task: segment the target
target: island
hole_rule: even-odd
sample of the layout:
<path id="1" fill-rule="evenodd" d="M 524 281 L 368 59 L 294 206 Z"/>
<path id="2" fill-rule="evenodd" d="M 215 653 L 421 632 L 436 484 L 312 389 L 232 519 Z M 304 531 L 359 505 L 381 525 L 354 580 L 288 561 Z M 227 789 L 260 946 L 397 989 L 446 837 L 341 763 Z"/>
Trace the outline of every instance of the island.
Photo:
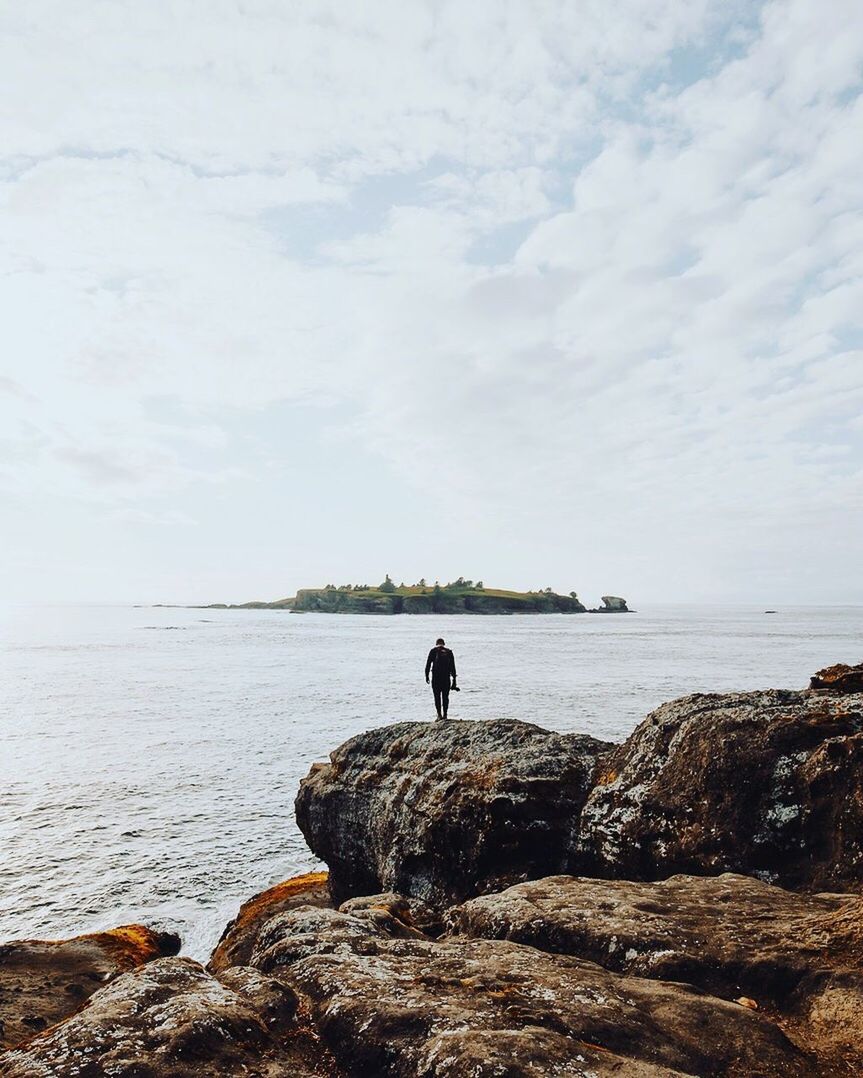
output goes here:
<path id="1" fill-rule="evenodd" d="M 485 587 L 482 581 L 475 582 L 462 577 L 443 585 L 437 581 L 430 585 L 423 579 L 412 585 L 403 583 L 396 585 L 388 574 L 382 583 L 376 586 L 361 584 L 327 585 L 323 587 L 299 589 L 294 596 L 270 602 L 257 601 L 240 604 L 210 604 L 204 609 L 280 609 L 295 612 L 307 612 L 353 614 L 471 614 L 626 613 L 630 612 L 625 599 L 614 596 L 602 596 L 602 607 L 588 610 L 574 591 L 565 596 L 550 589 L 522 592 Z"/>

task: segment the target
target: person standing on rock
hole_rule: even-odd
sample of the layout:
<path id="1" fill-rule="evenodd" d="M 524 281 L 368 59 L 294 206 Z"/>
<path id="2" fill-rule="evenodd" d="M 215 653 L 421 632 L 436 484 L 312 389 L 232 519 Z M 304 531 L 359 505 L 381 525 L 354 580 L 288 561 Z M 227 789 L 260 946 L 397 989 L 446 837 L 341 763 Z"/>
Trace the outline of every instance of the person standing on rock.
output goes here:
<path id="1" fill-rule="evenodd" d="M 447 719 L 449 696 L 450 690 L 459 691 L 456 682 L 456 666 L 453 652 L 445 646 L 444 638 L 438 638 L 435 645 L 428 654 L 425 669 L 425 677 L 427 685 L 431 681 L 438 721 Z"/>

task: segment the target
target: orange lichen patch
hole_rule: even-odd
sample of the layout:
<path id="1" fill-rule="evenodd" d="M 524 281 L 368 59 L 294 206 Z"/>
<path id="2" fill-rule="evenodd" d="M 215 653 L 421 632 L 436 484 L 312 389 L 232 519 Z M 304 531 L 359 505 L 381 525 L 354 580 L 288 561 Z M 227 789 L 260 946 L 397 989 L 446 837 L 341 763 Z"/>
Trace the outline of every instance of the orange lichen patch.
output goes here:
<path id="1" fill-rule="evenodd" d="M 241 906 L 234 925 L 238 928 L 267 914 L 271 906 L 297 897 L 307 891 L 327 885 L 328 872 L 310 872 L 284 881 L 252 897 Z"/>
<path id="2" fill-rule="evenodd" d="M 249 962 L 259 930 L 265 922 L 275 915 L 301 905 L 325 906 L 330 908 L 330 898 L 327 888 L 328 872 L 310 872 L 287 880 L 273 886 L 247 900 L 240 908 L 235 919 L 228 923 L 210 959 L 209 970 L 217 972 L 235 965 L 243 965 Z"/>
<path id="3" fill-rule="evenodd" d="M 810 689 L 823 689 L 850 694 L 863 692 L 863 663 L 853 667 L 846 664 L 836 664 L 818 671 L 810 680 Z"/>
<path id="4" fill-rule="evenodd" d="M 175 954 L 179 948 L 179 937 L 136 924 L 62 940 L 19 940 L 0 946 L 0 1050 L 13 1047 L 46 1030 L 77 1012 L 97 989 L 119 975 L 154 959 Z"/>
<path id="5" fill-rule="evenodd" d="M 106 958 L 123 970 L 130 969 L 156 958 L 177 953 L 179 941 L 173 934 L 157 932 L 141 924 L 134 924 L 60 940 L 22 940 L 8 946 L 24 948 L 43 948 L 72 953 L 80 952 L 83 947 L 94 946 L 103 953 Z"/>
<path id="6" fill-rule="evenodd" d="M 618 772 L 612 768 L 601 773 L 597 779 L 595 785 L 598 786 L 606 786 L 611 784 L 618 778 Z"/>
<path id="7" fill-rule="evenodd" d="M 104 948 L 121 968 L 128 969 L 145 963 L 159 957 L 175 954 L 178 948 L 176 938 L 165 934 L 155 932 L 143 925 L 135 924 L 120 927 L 104 932 L 81 937 L 82 940 L 91 940 Z"/>
<path id="8" fill-rule="evenodd" d="M 817 671 L 814 677 L 824 682 L 834 682 L 852 671 L 852 667 L 847 664 L 834 664 L 834 665 Z"/>

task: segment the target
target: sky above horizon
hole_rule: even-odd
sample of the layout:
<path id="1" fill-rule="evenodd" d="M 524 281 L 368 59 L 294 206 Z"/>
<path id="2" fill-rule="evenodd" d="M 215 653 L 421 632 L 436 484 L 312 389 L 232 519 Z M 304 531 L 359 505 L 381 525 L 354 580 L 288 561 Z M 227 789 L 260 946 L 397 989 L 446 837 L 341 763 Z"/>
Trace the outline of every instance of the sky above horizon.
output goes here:
<path id="1" fill-rule="evenodd" d="M 0 365 L 0 599 L 196 602 L 274 599 L 311 585 L 468 577 L 496 586 L 625 595 L 635 607 L 652 601 L 863 602 L 863 6 L 855 0 L 660 0 L 354 4 L 228 0 L 199 4 L 34 0 L 0 15 L 0 302 L 4 339 Z"/>

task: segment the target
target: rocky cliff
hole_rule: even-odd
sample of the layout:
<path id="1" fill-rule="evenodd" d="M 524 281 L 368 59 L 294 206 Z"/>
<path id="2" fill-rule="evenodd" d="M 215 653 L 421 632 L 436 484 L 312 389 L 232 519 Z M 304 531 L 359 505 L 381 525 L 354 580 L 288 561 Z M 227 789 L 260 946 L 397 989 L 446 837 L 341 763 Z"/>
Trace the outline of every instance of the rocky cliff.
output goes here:
<path id="1" fill-rule="evenodd" d="M 0 1057 L 0 1074 L 9 1078 L 197 1078 L 216 1074 L 252 1078 L 742 1078 L 849 1078 L 863 1073 L 863 864 L 861 853 L 862 666 L 819 671 L 813 689 L 689 697 L 658 709 L 619 747 L 518 722 L 401 724 L 352 738 L 304 780 L 297 798 L 298 819 L 314 850 L 330 862 L 331 875 L 311 874 L 272 887 L 246 902 L 228 926 L 207 968 L 172 954 L 178 941 L 139 927 L 58 943 L 23 942 L 0 949 L 0 1021 L 9 1050 Z"/>
<path id="2" fill-rule="evenodd" d="M 449 585 L 442 587 L 395 587 L 391 590 L 334 588 L 301 589 L 290 603 L 290 609 L 300 612 L 371 614 L 452 614 L 583 613 L 586 609 L 577 597 L 557 594 L 550 591 L 524 593 Z"/>
<path id="3" fill-rule="evenodd" d="M 387 890 L 399 891 L 440 906 L 529 877 L 546 875 L 565 870 L 570 831 L 594 781 L 599 763 L 613 746 L 584 735 L 558 735 L 521 721 L 501 720 L 493 722 L 406 723 L 374 730 L 352 739 L 333 752 L 329 763 L 316 766 L 301 784 L 296 801 L 297 821 L 312 851 L 330 866 L 330 889 L 336 901 Z"/>
<path id="4" fill-rule="evenodd" d="M 230 606 L 224 603 L 210 604 L 209 609 L 277 609 L 297 612 L 392 615 L 397 614 L 483 614 L 487 615 L 518 614 L 585 613 L 587 609 L 574 592 L 559 594 L 550 589 L 524 592 L 487 588 L 482 584 L 460 578 L 453 583 L 428 585 L 423 580 L 416 585 L 395 584 L 388 578 L 375 588 L 367 585 L 346 585 L 299 589 L 295 596 L 269 602 L 256 601 Z M 625 599 L 604 595 L 601 608 L 589 612 L 614 613 L 629 612 Z"/>
<path id="5" fill-rule="evenodd" d="M 863 694 L 771 690 L 739 694 L 690 696 L 659 707 L 619 747 L 579 735 L 555 735 L 519 721 L 401 724 L 361 734 L 334 751 L 328 764 L 317 765 L 301 784 L 296 804 L 298 822 L 312 850 L 330 866 L 330 887 L 338 900 L 375 890 L 393 889 L 442 905 L 508 882 L 563 871 L 602 877 L 654 880 L 678 873 L 742 872 L 799 890 L 863 887 Z"/>

